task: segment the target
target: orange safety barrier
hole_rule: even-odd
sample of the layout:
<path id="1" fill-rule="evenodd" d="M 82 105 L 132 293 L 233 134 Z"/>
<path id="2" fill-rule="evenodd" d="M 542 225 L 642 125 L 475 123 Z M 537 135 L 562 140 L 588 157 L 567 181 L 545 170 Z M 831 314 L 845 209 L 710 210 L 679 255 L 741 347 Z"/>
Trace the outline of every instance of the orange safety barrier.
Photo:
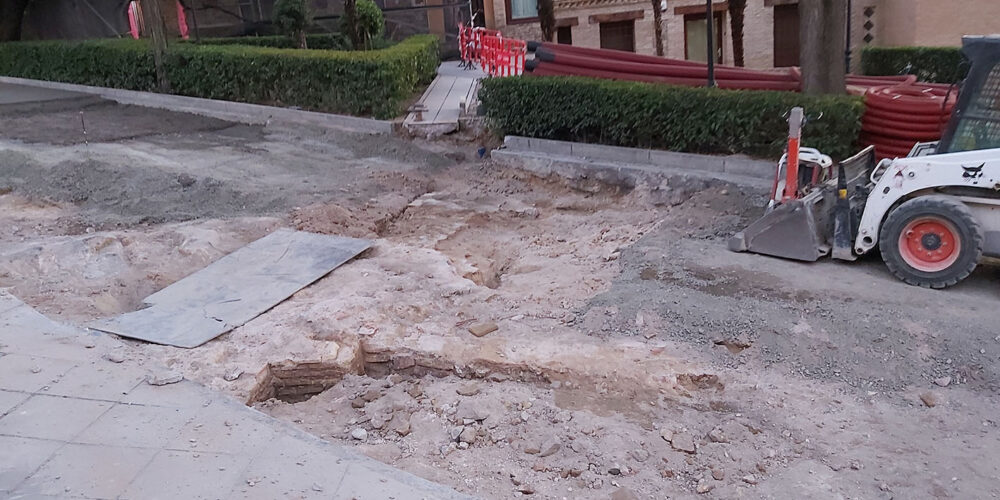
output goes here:
<path id="1" fill-rule="evenodd" d="M 496 74 L 491 73 L 492 76 L 511 76 L 523 74 L 527 49 L 527 45 L 525 41 L 521 40 L 500 38 L 500 48 L 496 56 Z"/>
<path id="2" fill-rule="evenodd" d="M 472 68 L 477 62 L 483 71 L 491 76 L 510 76 L 523 74 L 527 50 L 527 43 L 523 40 L 504 38 L 500 32 L 479 27 L 466 26 L 460 22 L 458 29 L 459 52 L 464 67 Z"/>
<path id="3" fill-rule="evenodd" d="M 470 53 L 472 48 L 470 45 L 471 39 L 471 28 L 464 25 L 464 23 L 459 23 L 458 28 L 458 41 L 460 57 L 463 62 L 467 64 L 471 61 L 471 57 Z"/>
<path id="4" fill-rule="evenodd" d="M 479 55 L 481 70 L 494 77 L 497 70 L 498 58 L 501 47 L 502 36 L 498 31 L 482 29 L 479 33 Z"/>

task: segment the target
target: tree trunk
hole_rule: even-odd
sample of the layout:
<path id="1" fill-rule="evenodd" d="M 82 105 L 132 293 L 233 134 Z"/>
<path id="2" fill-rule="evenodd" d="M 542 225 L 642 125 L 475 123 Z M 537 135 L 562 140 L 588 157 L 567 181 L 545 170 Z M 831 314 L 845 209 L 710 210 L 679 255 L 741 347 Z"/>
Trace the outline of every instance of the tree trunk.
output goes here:
<path id="1" fill-rule="evenodd" d="M 729 0 L 729 7 L 733 48 L 734 62 L 736 66 L 741 67 L 745 66 L 744 35 L 744 19 L 746 4 L 746 0 Z"/>
<path id="2" fill-rule="evenodd" d="M 656 56 L 664 56 L 663 40 L 662 17 L 661 0 L 651 0 L 653 9 L 654 31 L 654 37 Z"/>
<path id="3" fill-rule="evenodd" d="M 809 94 L 842 94 L 846 93 L 845 78 L 845 69 L 842 57 L 846 34 L 846 0 L 803 0 L 799 2 L 800 16 L 800 56 L 802 75 L 802 92 Z"/>
<path id="4" fill-rule="evenodd" d="M 361 38 L 357 24 L 356 5 L 356 0 L 344 0 L 344 24 L 348 32 L 347 34 L 351 42 L 352 47 L 356 50 L 362 50 L 364 41 Z"/>
<path id="5" fill-rule="evenodd" d="M 554 40 L 557 29 L 554 11 L 554 0 L 537 0 L 536 6 L 539 17 L 540 26 L 542 34 L 544 40 L 550 42 Z"/>
<path id="6" fill-rule="evenodd" d="M 16 41 L 21 39 L 21 32 L 24 13 L 31 0 L 0 0 L 0 42 L 11 41 Z"/>
<path id="7" fill-rule="evenodd" d="M 307 49 L 307 43 L 306 34 L 304 30 L 298 30 L 296 33 L 296 37 L 298 48 L 303 49 Z"/>
<path id="8" fill-rule="evenodd" d="M 164 30 L 165 28 L 159 2 L 156 0 L 143 0 L 141 4 L 144 18 L 144 26 L 149 32 L 151 36 L 158 90 L 165 93 L 170 91 L 170 86 L 165 66 L 166 40 Z"/>

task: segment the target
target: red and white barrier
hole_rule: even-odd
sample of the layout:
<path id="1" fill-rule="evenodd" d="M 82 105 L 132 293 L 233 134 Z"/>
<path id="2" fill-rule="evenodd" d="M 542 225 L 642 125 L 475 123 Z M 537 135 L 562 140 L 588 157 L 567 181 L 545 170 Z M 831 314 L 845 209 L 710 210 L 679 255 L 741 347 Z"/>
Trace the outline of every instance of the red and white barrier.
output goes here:
<path id="1" fill-rule="evenodd" d="M 483 71 L 492 76 L 509 76 L 523 74 L 527 49 L 527 43 L 523 40 L 505 38 L 499 31 L 459 24 L 459 47 L 461 59 L 468 68 L 477 63 Z"/>

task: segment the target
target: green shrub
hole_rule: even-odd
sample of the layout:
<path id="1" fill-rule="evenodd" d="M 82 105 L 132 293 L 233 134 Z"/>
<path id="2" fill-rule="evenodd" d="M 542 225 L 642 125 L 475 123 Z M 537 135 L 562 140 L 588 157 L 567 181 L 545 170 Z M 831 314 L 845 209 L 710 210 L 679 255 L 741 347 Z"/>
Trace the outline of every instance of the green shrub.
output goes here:
<path id="1" fill-rule="evenodd" d="M 874 76 L 887 76 L 905 74 L 912 74 L 917 76 L 919 81 L 954 84 L 964 78 L 968 68 L 964 62 L 959 48 L 949 47 L 866 47 L 862 52 L 861 66 L 863 74 Z"/>
<path id="2" fill-rule="evenodd" d="M 243 45 L 279 48 L 296 48 L 296 42 L 287 36 L 250 36 L 202 39 L 200 43 L 204 45 Z M 345 36 L 339 33 L 332 33 L 328 34 L 306 34 L 308 49 L 331 50 L 350 50 L 350 42 Z"/>
<path id="3" fill-rule="evenodd" d="M 403 112 L 403 103 L 412 96 L 419 84 L 428 82 L 433 78 L 438 62 L 438 38 L 432 35 L 417 35 L 387 49 L 361 52 L 344 51 L 286 49 L 241 45 L 204 45 L 180 43 L 169 45 L 166 60 L 167 72 L 174 94 L 253 103 L 298 107 L 311 110 L 384 118 L 396 117 Z M 145 40 L 101 40 L 72 43 L 57 41 L 0 43 L 0 75 L 145 91 L 154 91 L 156 81 L 151 52 Z"/>
<path id="4" fill-rule="evenodd" d="M 681 87 L 659 84 L 603 80 L 578 77 L 509 77 L 482 80 L 479 96 L 490 126 L 499 133 L 551 139 L 576 141 L 697 153 L 739 153 L 763 157 L 779 157 L 787 140 L 788 125 L 783 115 L 794 106 L 803 106 L 810 117 L 823 113 L 823 117 L 808 124 L 804 132 L 804 145 L 815 147 L 832 156 L 842 158 L 854 153 L 864 107 L 861 97 L 839 96 L 807 96 L 792 92 L 743 91 Z"/>

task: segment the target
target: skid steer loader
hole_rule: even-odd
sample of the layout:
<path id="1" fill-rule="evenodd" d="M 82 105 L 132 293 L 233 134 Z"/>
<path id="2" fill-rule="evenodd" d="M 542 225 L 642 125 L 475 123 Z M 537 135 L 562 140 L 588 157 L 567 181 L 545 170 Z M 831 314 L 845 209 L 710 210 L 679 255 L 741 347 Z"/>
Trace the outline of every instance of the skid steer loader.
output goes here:
<path id="1" fill-rule="evenodd" d="M 890 272 L 907 283 L 930 288 L 944 288 L 960 282 L 972 272 L 983 256 L 1000 257 L 1000 36 L 963 38 L 963 55 L 972 63 L 940 142 L 916 144 L 906 158 L 884 159 L 876 164 L 873 147 L 839 163 L 834 176 L 832 162 L 817 151 L 798 147 L 803 113 L 800 107 L 790 113 L 789 149 L 778 165 L 772 198 L 764 215 L 730 240 L 729 249 L 811 262 L 828 255 L 836 259 L 851 261 L 878 248 Z"/>

